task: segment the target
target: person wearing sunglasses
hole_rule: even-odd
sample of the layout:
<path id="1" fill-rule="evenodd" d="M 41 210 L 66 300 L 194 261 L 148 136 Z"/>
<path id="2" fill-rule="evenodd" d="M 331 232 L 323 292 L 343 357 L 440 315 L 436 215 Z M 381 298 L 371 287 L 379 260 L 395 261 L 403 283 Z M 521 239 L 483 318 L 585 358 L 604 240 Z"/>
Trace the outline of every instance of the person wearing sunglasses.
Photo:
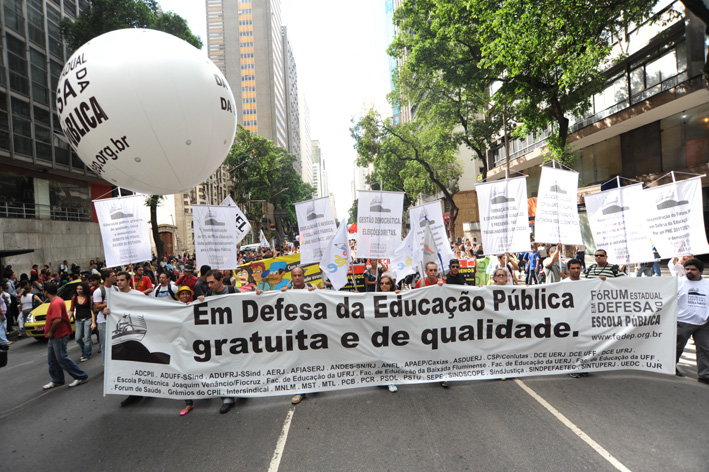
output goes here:
<path id="1" fill-rule="evenodd" d="M 468 285 L 466 280 L 464 276 L 459 271 L 460 267 L 460 263 L 458 259 L 451 259 L 449 262 L 449 270 L 445 278 L 446 284 L 461 285 Z"/>
<path id="2" fill-rule="evenodd" d="M 594 256 L 596 263 L 588 266 L 585 277 L 590 279 L 593 278 L 599 278 L 604 281 L 608 278 L 622 277 L 624 274 L 617 265 L 613 265 L 609 264 L 607 258 L 608 258 L 607 253 L 604 249 L 596 249 Z"/>

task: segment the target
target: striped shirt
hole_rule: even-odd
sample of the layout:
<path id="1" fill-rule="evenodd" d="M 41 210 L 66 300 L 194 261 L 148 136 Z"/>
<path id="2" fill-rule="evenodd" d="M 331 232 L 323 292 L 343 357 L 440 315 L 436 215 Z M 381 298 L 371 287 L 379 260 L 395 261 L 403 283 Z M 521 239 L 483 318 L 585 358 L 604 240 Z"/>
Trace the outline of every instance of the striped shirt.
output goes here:
<path id="1" fill-rule="evenodd" d="M 588 278 L 597 278 L 603 276 L 607 278 L 611 278 L 622 277 L 624 274 L 616 265 L 615 274 L 612 268 L 615 266 L 609 264 L 603 267 L 599 267 L 599 266 L 595 264 L 588 267 L 585 277 Z"/>

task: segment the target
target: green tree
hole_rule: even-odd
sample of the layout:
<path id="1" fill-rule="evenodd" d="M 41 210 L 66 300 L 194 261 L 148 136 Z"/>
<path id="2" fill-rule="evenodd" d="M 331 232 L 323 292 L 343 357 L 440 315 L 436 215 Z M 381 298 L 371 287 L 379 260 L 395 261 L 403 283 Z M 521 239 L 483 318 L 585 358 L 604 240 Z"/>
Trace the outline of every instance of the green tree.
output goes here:
<path id="1" fill-rule="evenodd" d="M 409 72 L 415 80 L 433 81 L 437 76 L 449 96 L 454 91 L 473 109 L 465 116 L 489 118 L 492 129 L 500 122 L 493 115 L 511 107 L 505 112 L 512 123 L 518 122 L 514 135 L 519 137 L 545 129 L 552 123 L 554 130 L 548 144 L 553 159 L 566 160 L 569 156 L 566 146 L 569 128 L 568 116 L 579 115 L 589 109 L 591 95 L 602 88 L 612 46 L 610 39 L 619 36 L 630 24 L 642 22 L 649 17 L 656 0 L 560 0 L 553 2 L 525 0 L 406 0 L 394 16 L 400 33 L 389 50 L 406 60 L 405 72 Z M 490 144 L 487 123 L 481 123 L 483 130 L 473 128 L 465 134 L 478 137 L 468 144 L 476 153 Z M 488 100 L 485 91 L 492 83 L 500 87 Z"/>
<path id="2" fill-rule="evenodd" d="M 451 227 L 454 228 L 456 218 L 459 210 L 452 197 L 458 190 L 458 181 L 463 172 L 456 156 L 457 144 L 451 137 L 451 129 L 438 123 L 428 123 L 417 120 L 407 123 L 395 124 L 392 118 L 382 119 L 377 111 L 372 110 L 351 127 L 351 134 L 355 141 L 355 148 L 358 154 L 357 165 L 364 167 L 374 163 L 376 171 L 383 181 L 385 190 L 389 182 L 395 182 L 402 185 L 401 189 L 413 200 L 418 194 L 429 195 L 440 192 L 450 208 Z M 451 237 L 455 238 L 454 229 L 451 229 Z"/>
<path id="3" fill-rule="evenodd" d="M 482 165 L 482 177 L 487 177 L 487 155 L 502 126 L 502 107 L 492 102 L 489 91 L 490 80 L 498 75 L 494 70 L 480 68 L 482 58 L 480 48 L 473 38 L 463 38 L 456 36 L 456 29 L 448 26 L 455 24 L 475 25 L 464 2 L 442 2 L 430 0 L 407 1 L 394 13 L 399 32 L 388 49 L 389 54 L 402 61 L 402 65 L 395 74 L 395 89 L 390 96 L 392 103 L 401 107 L 414 104 L 416 115 L 429 122 L 453 123 L 458 126 L 451 127 L 451 138 L 472 150 Z"/>
<path id="4" fill-rule="evenodd" d="M 235 140 L 225 162 L 234 180 L 234 201 L 246 210 L 247 216 L 257 232 L 261 227 L 262 210 L 252 209 L 248 202 L 263 201 L 273 204 L 278 209 L 283 210 L 287 213 L 281 220 L 285 232 L 296 233 L 297 218 L 294 207 L 295 203 L 312 198 L 314 189 L 308 184 L 304 183 L 294 168 L 296 157 L 268 140 L 251 132 L 239 124 Z"/>
<path id="5" fill-rule="evenodd" d="M 350 225 L 354 223 L 356 223 L 357 219 L 358 207 L 358 199 L 355 199 L 352 204 L 351 208 L 348 211 L 348 220 L 347 224 Z"/>
<path id="6" fill-rule="evenodd" d="M 62 37 L 72 49 L 76 49 L 93 38 L 114 30 L 129 28 L 148 28 L 163 31 L 174 35 L 201 49 L 202 45 L 200 38 L 194 35 L 189 28 L 185 19 L 172 12 L 160 13 L 156 0 L 92 0 L 88 8 L 82 12 L 75 22 L 65 16 L 60 25 Z M 159 237 L 157 218 L 157 206 L 164 197 L 159 195 L 152 195 L 147 198 L 146 203 L 151 208 L 151 229 L 157 252 L 158 262 L 164 257 L 164 246 Z"/>
<path id="7" fill-rule="evenodd" d="M 114 30 L 129 28 L 144 28 L 153 29 L 169 33 L 186 41 L 200 50 L 203 44 L 200 38 L 192 33 L 185 19 L 172 12 L 162 13 L 156 0 L 92 0 L 87 9 L 83 11 L 77 19 L 73 21 L 67 17 L 63 19 L 60 26 L 62 35 L 64 39 L 72 49 L 77 49 L 82 45 L 95 37 Z"/>

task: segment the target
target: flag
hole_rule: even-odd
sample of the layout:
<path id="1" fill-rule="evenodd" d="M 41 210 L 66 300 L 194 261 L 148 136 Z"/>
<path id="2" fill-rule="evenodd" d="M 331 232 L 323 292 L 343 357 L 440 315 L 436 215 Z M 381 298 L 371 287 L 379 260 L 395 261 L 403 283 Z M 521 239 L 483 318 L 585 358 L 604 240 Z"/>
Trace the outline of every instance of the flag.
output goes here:
<path id="1" fill-rule="evenodd" d="M 323 257 L 319 265 L 322 272 L 327 276 L 335 290 L 339 290 L 342 287 L 347 284 L 347 276 L 350 264 L 350 251 L 347 233 L 347 226 L 343 220 L 338 228 L 336 233 L 330 240 L 323 253 Z"/>
<path id="2" fill-rule="evenodd" d="M 271 247 L 267 239 L 264 234 L 262 228 L 260 231 L 260 241 L 261 247 L 271 248 L 269 247 Z"/>
<path id="3" fill-rule="evenodd" d="M 236 218 L 235 218 L 237 234 L 237 244 L 241 242 L 251 231 L 251 226 L 247 218 L 244 214 L 239 208 L 231 197 L 227 196 L 219 206 L 229 206 L 236 207 Z"/>
<path id="4" fill-rule="evenodd" d="M 423 261 L 424 272 L 426 266 L 430 261 L 436 264 L 440 273 L 444 270 L 440 253 L 436 244 L 435 239 L 431 230 L 430 225 L 426 224 L 424 229 L 423 252 L 422 263 Z"/>
<path id="5" fill-rule="evenodd" d="M 410 231 L 406 238 L 402 242 L 392 253 L 391 258 L 391 268 L 396 274 L 396 279 L 401 280 L 408 275 L 415 273 L 418 266 L 421 260 L 421 251 L 417 251 L 415 247 L 416 243 L 416 237 L 414 232 Z"/>

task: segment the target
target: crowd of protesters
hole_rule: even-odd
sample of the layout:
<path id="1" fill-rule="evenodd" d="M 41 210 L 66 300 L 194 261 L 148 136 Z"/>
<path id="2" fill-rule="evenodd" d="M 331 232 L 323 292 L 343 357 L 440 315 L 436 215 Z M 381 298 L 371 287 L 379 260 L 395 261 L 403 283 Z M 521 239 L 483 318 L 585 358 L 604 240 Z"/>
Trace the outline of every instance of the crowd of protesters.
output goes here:
<path id="1" fill-rule="evenodd" d="M 19 338 L 24 336 L 24 324 L 30 311 L 46 301 L 50 302 L 45 330 L 49 346 L 48 362 L 51 381 L 42 388 L 50 389 L 64 384 L 64 370 L 75 379 L 69 386 L 74 387 L 87 381 L 88 377 L 67 354 L 67 341 L 72 336 L 70 321 L 75 323 L 74 336 L 81 352 L 80 362 L 88 361 L 93 355 L 92 333 L 98 337 L 97 350 L 105 361 L 106 341 L 107 291 L 115 290 L 142 296 L 167 297 L 186 304 L 209 296 L 252 291 L 260 294 L 267 290 L 316 289 L 305 281 L 302 267 L 292 268 L 290 279 L 285 278 L 286 263 L 270 261 L 268 269 L 262 260 L 298 253 L 297 243 L 274 248 L 256 248 L 240 251 L 238 257 L 239 267 L 232 270 L 216 270 L 206 265 L 196 268 L 194 258 L 187 253 L 124 267 L 107 268 L 100 258 L 91 260 L 86 270 L 65 260 L 56 271 L 47 266 L 34 265 L 29 274 L 24 273 L 18 278 L 11 266 L 5 268 L 3 282 L 0 287 L 0 348 L 7 349 L 11 343 L 6 333 L 16 330 Z M 490 285 L 512 285 L 578 281 L 584 278 L 605 278 L 631 275 L 628 267 L 608 264 L 606 250 L 598 249 L 594 252 L 594 263 L 586 265 L 584 247 L 566 247 L 569 258 L 563 257 L 564 246 L 534 243 L 528 252 L 502 254 L 489 260 L 486 270 L 490 277 L 482 278 Z M 454 257 L 443 272 L 434 262 L 426 264 L 423 275 L 416 274 L 398 282 L 394 271 L 388 270 L 389 260 L 357 258 L 356 241 L 351 241 L 352 263 L 365 265 L 364 288 L 366 292 L 393 292 L 442 284 L 471 285 L 484 253 L 482 245 L 474 238 L 451 246 Z M 688 263 L 693 275 L 697 270 L 698 260 L 688 257 L 671 259 L 667 265 L 672 276 L 684 277 Z M 661 275 L 657 260 L 635 265 L 635 276 Z M 57 288 L 76 281 L 76 285 L 68 311 L 63 300 L 57 297 Z M 696 325 L 689 323 L 681 333 L 685 342 L 678 348 L 679 356 L 689 336 L 696 332 Z M 225 414 L 234 404 L 234 397 L 223 397 L 220 412 Z M 129 396 L 120 403 L 126 407 L 143 399 L 139 396 Z M 184 416 L 194 408 L 193 400 L 187 400 L 180 414 Z M 303 393 L 293 396 L 292 403 L 297 404 L 307 396 Z M 461 273 L 461 260 L 466 260 L 467 277 Z M 397 385 L 388 385 L 390 392 L 397 392 Z M 333 288 L 324 278 L 324 288 Z M 700 381 L 708 374 L 700 372 Z"/>

